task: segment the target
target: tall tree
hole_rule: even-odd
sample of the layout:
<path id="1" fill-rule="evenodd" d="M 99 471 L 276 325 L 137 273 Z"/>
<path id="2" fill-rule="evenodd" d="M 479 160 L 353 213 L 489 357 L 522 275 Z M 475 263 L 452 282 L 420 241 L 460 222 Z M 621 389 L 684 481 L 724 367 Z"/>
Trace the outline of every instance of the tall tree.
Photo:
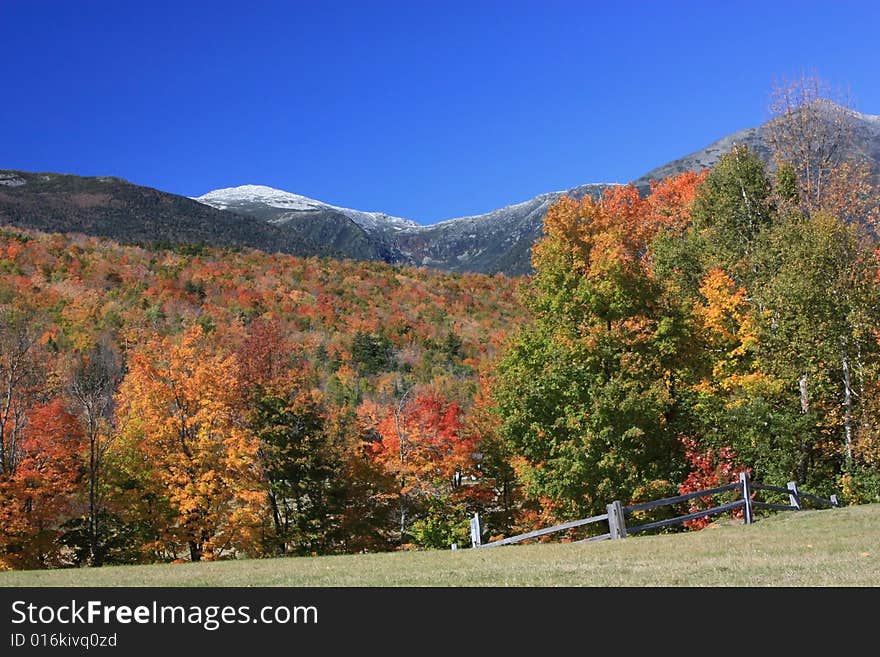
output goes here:
<path id="1" fill-rule="evenodd" d="M 809 431 L 809 418 L 802 417 L 790 387 L 791 379 L 778 375 L 768 363 L 762 362 L 762 315 L 747 289 L 737 285 L 723 269 L 715 268 L 706 274 L 700 287 L 698 301 L 692 307 L 698 345 L 704 365 L 691 388 L 694 436 L 688 446 L 690 466 L 694 468 L 688 481 L 705 479 L 705 465 L 724 453 L 727 460 L 749 468 L 754 476 L 763 481 L 785 483 L 795 477 L 805 430 Z"/>
<path id="2" fill-rule="evenodd" d="M 401 540 L 410 535 L 419 543 L 428 547 L 447 547 L 450 543 L 464 541 L 465 535 L 468 491 L 462 482 L 476 472 L 476 444 L 473 436 L 464 431 L 463 412 L 458 404 L 429 389 L 415 390 L 399 406 L 383 409 L 375 425 L 379 439 L 370 448 L 372 458 L 399 482 L 399 500 L 401 507 Z"/>
<path id="3" fill-rule="evenodd" d="M 812 438 L 802 449 L 799 481 L 804 481 L 809 463 L 822 458 L 816 450 L 829 450 L 843 462 L 851 461 L 853 444 L 858 440 L 860 407 L 872 382 L 877 380 L 878 347 L 875 332 L 880 320 L 880 298 L 876 284 L 877 265 L 869 235 L 858 224 L 848 223 L 824 210 L 803 219 L 793 218 L 782 223 L 767 235 L 766 269 L 774 273 L 752 291 L 756 299 L 766 310 L 763 320 L 762 357 L 765 369 L 791 382 L 791 390 L 797 394 L 802 412 L 814 417 L 814 431 L 808 433 Z"/>
<path id="4" fill-rule="evenodd" d="M 495 384 L 488 373 L 480 377 L 480 387 L 472 405 L 468 409 L 464 418 L 463 432 L 473 443 L 477 451 L 475 455 L 475 470 L 469 485 L 476 489 L 471 497 L 475 507 L 467 510 L 479 512 L 489 530 L 496 533 L 507 533 L 514 527 L 522 501 L 522 495 L 513 462 L 513 454 L 500 432 L 500 417 L 493 411 L 494 401 L 491 394 Z"/>
<path id="5" fill-rule="evenodd" d="M 43 334 L 43 323 L 36 312 L 25 307 L 2 305 L 0 309 L 0 475 L 13 476 L 22 456 L 21 441 L 26 426 L 28 409 L 37 400 L 46 371 L 40 340 Z"/>
<path id="6" fill-rule="evenodd" d="M 697 188 L 692 210 L 694 230 L 700 239 L 705 271 L 718 266 L 727 271 L 740 285 L 754 276 L 754 258 L 757 238 L 761 231 L 772 223 L 775 214 L 771 184 L 764 164 L 757 155 L 746 146 L 736 144 L 731 151 L 723 156 Z"/>
<path id="7" fill-rule="evenodd" d="M 323 551 L 325 540 L 331 532 L 335 514 L 341 512 L 339 507 L 334 508 L 335 492 L 341 485 L 337 456 L 325 433 L 325 412 L 317 395 L 311 391 L 292 389 L 286 394 L 268 393 L 255 400 L 250 416 L 251 426 L 260 443 L 258 459 L 265 481 L 272 529 L 268 538 L 276 554 L 296 553 L 305 554 Z"/>
<path id="8" fill-rule="evenodd" d="M 802 73 L 798 78 L 781 81 L 772 91 L 771 110 L 773 117 L 768 124 L 766 137 L 778 166 L 791 168 L 797 183 L 798 199 L 803 211 L 806 215 L 824 208 L 843 218 L 861 220 L 877 218 L 878 210 L 877 179 L 872 176 L 868 160 L 858 147 L 855 131 L 855 114 L 846 95 L 835 92 L 815 74 Z"/>
<path id="9" fill-rule="evenodd" d="M 72 513 L 75 496 L 81 473 L 79 454 L 84 442 L 81 428 L 76 417 L 65 408 L 62 399 L 56 399 L 48 403 L 32 407 L 28 413 L 28 423 L 17 446 L 18 462 L 13 474 L 0 480 L 0 562 L 12 567 L 36 568 L 55 567 L 66 564 L 60 539 L 63 532 L 62 526 Z"/>
<path id="10" fill-rule="evenodd" d="M 535 319 L 518 334 L 499 366 L 498 383 L 493 393 L 501 416 L 501 430 L 515 454 L 526 460 L 523 476 L 530 494 L 548 498 L 556 507 L 557 515 L 598 512 L 609 499 L 633 500 L 647 487 L 673 487 L 671 481 L 684 462 L 678 438 L 679 382 L 689 330 L 687 319 L 653 273 L 650 244 L 669 227 L 657 220 L 650 201 L 642 200 L 633 187 L 609 191 L 601 201 L 562 199 L 545 217 L 545 237 L 533 250 L 534 279 L 527 302 Z M 684 216 L 688 213 L 672 213 L 659 216 Z"/>
<path id="11" fill-rule="evenodd" d="M 101 566 L 103 561 L 102 529 L 100 525 L 104 512 L 104 469 L 106 456 L 111 447 L 115 434 L 112 424 L 114 408 L 114 397 L 122 377 L 122 368 L 119 356 L 106 338 L 98 341 L 88 353 L 81 356 L 74 366 L 68 387 L 69 395 L 82 421 L 88 448 L 87 461 L 88 496 L 87 529 L 90 566 Z"/>
<path id="12" fill-rule="evenodd" d="M 155 339 L 130 358 L 130 369 L 122 383 L 118 398 L 120 423 L 124 431 L 134 436 L 146 463 L 152 464 L 156 477 L 167 489 L 170 503 L 177 516 L 176 526 L 170 530 L 184 539 L 192 561 L 220 556 L 237 548 L 247 550 L 257 540 L 265 495 L 261 489 L 256 461 L 259 442 L 245 426 L 242 393 L 239 382 L 236 356 L 218 352 L 197 326 L 186 330 L 180 338 Z"/>

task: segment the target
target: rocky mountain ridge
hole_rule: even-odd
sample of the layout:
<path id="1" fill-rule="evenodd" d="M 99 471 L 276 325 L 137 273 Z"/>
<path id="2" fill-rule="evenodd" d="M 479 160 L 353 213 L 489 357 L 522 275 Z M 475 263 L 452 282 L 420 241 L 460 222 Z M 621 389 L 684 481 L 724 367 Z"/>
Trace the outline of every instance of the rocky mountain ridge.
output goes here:
<path id="1" fill-rule="evenodd" d="M 523 274 L 530 270 L 530 248 L 542 234 L 543 218 L 548 208 L 562 196 L 600 196 L 610 183 L 589 184 L 544 194 L 479 215 L 459 217 L 429 225 L 379 212 L 369 212 L 336 206 L 290 192 L 252 184 L 215 190 L 193 199 L 134 184 L 115 177 L 85 177 L 63 174 L 0 170 L 0 223 L 52 232 L 77 232 L 111 238 L 121 242 L 154 245 L 201 244 L 231 248 L 247 247 L 296 255 L 382 261 L 394 264 L 431 267 L 456 272 Z M 652 181 L 687 171 L 711 167 L 737 143 L 746 145 L 770 162 L 766 124 L 733 133 L 698 151 L 658 167 L 632 182 L 644 193 Z M 880 117 L 850 111 L 855 155 L 868 161 L 880 179 Z"/>

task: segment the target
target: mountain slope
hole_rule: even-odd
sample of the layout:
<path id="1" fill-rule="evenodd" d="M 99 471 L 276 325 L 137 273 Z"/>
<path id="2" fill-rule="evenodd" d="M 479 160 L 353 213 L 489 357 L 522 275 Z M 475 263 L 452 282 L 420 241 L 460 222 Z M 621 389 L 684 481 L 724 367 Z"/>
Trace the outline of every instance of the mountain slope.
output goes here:
<path id="1" fill-rule="evenodd" d="M 400 260 L 387 235 L 396 231 L 419 227 L 415 222 L 379 213 L 365 212 L 337 207 L 306 197 L 261 185 L 244 185 L 238 187 L 215 190 L 193 200 L 221 210 L 226 210 L 260 219 L 280 228 L 283 232 L 295 234 L 307 241 L 325 245 L 353 259 L 393 262 Z"/>
<path id="2" fill-rule="evenodd" d="M 634 184 L 641 189 L 649 187 L 649 181 L 666 178 L 690 170 L 698 170 L 714 166 L 722 155 L 730 151 L 734 144 L 742 144 L 754 151 L 768 164 L 772 164 L 772 153 L 768 141 L 768 122 L 759 126 L 742 130 L 718 140 L 705 148 L 653 169 L 635 181 Z M 852 132 L 852 142 L 850 146 L 856 153 L 857 157 L 868 162 L 877 177 L 880 178 L 880 115 L 870 115 L 843 108 L 825 100 L 833 112 L 843 112 L 848 115 Z"/>
<path id="3" fill-rule="evenodd" d="M 479 215 L 451 219 L 427 226 L 382 213 L 366 212 L 334 206 L 289 192 L 259 185 L 249 185 L 212 191 L 195 199 L 219 210 L 229 210 L 261 219 L 313 242 L 329 244 L 355 259 L 381 260 L 390 263 L 432 267 L 448 271 L 466 271 L 486 273 L 524 274 L 530 269 L 530 248 L 541 233 L 543 217 L 550 205 L 564 195 L 583 196 L 587 194 L 600 195 L 608 185 L 596 184 L 541 195 L 524 202 L 508 206 Z"/>
<path id="4" fill-rule="evenodd" d="M 351 257 L 383 260 L 387 262 L 433 267 L 449 271 L 468 271 L 517 275 L 529 272 L 531 246 L 542 234 L 543 217 L 549 207 L 562 196 L 601 195 L 609 184 L 591 184 L 568 190 L 543 194 L 522 202 L 479 215 L 455 218 L 426 226 L 380 213 L 369 213 L 333 206 L 311 199 L 270 188 L 250 185 L 211 192 L 197 199 L 213 206 L 259 217 L 288 228 L 313 241 L 332 239 L 335 247 L 345 250 Z M 659 180 L 690 170 L 699 170 L 711 167 L 736 144 L 745 144 L 770 164 L 772 156 L 767 140 L 768 128 L 765 124 L 728 135 L 700 150 L 655 168 L 633 182 L 643 193 L 649 192 L 651 180 Z M 846 110 L 852 119 L 854 148 L 870 162 L 880 180 L 880 117 Z M 325 223 L 340 222 L 339 214 L 348 218 L 362 230 L 346 225 L 330 238 L 324 237 Z M 834 112 L 842 109 L 832 105 Z"/>
<path id="5" fill-rule="evenodd" d="M 206 244 L 223 247 L 250 247 L 270 252 L 279 251 L 296 255 L 342 255 L 342 252 L 273 225 L 254 217 L 221 211 L 184 197 L 136 185 L 116 177 L 84 177 L 51 173 L 32 173 L 4 170 L 0 174 L 0 223 L 49 232 L 77 232 L 116 239 L 128 243 Z"/>
<path id="6" fill-rule="evenodd" d="M 456 272 L 501 273 L 517 275 L 529 272 L 531 247 L 542 234 L 543 217 L 549 207 L 562 196 L 601 195 L 609 184 L 592 184 L 545 194 L 479 215 L 461 217 L 426 226 L 380 212 L 368 212 L 340 207 L 270 187 L 251 185 L 221 189 L 191 199 L 132 184 L 117 178 L 86 178 L 68 175 L 0 171 L 0 223 L 57 232 L 81 232 L 131 243 L 199 243 L 229 247 L 244 246 L 299 255 L 325 256 L 429 267 Z M 705 148 L 655 168 L 633 182 L 644 193 L 650 188 L 650 181 L 712 166 L 737 143 L 746 144 L 768 162 L 771 158 L 766 124 L 725 136 Z M 880 117 L 850 111 L 856 154 L 870 163 L 880 182 Z"/>
<path id="7" fill-rule="evenodd" d="M 732 149 L 735 144 L 741 144 L 745 145 L 758 154 L 764 162 L 769 162 L 771 158 L 771 152 L 765 141 L 765 132 L 764 125 L 756 128 L 747 128 L 725 137 L 700 150 L 655 168 L 633 182 L 639 189 L 648 189 L 651 180 L 661 180 L 688 171 L 697 171 L 714 166 L 721 157 Z"/>
<path id="8" fill-rule="evenodd" d="M 543 194 L 521 203 L 504 207 L 484 214 L 447 220 L 433 225 L 403 232 L 397 235 L 397 243 L 409 264 L 430 266 L 450 271 L 470 271 L 482 273 L 502 273 L 518 275 L 529 272 L 531 247 L 542 233 L 544 216 L 548 208 L 560 198 L 567 195 L 581 198 L 586 195 L 600 196 L 609 184 L 590 184 L 564 191 Z"/>
<path id="9" fill-rule="evenodd" d="M 872 165 L 876 176 L 880 181 L 880 115 L 869 115 L 856 112 L 851 112 L 854 118 L 854 145 L 860 156 L 867 159 Z"/>

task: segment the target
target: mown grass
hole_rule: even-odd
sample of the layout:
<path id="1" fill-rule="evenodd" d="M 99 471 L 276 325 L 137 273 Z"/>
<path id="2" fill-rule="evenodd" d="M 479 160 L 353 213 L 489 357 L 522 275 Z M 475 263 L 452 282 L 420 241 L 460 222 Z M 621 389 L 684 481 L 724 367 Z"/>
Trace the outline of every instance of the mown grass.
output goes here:
<path id="1" fill-rule="evenodd" d="M 536 544 L 476 550 L 405 552 L 376 554 L 227 561 L 191 564 L 136 566 L 0 573 L 0 587 L 48 586 L 241 586 L 352 587 L 397 586 L 437 587 L 482 586 L 827 586 L 880 586 L 880 505 L 865 505 L 832 510 L 779 513 L 749 526 L 722 521 L 699 532 L 669 535 L 632 537 L 625 540 L 580 544 Z"/>

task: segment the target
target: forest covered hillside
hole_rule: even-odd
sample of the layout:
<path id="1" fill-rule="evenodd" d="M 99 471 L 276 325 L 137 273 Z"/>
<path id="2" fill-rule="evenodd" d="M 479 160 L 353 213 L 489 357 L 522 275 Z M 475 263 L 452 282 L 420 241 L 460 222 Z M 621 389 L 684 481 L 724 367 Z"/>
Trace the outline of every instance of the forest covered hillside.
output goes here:
<path id="1" fill-rule="evenodd" d="M 503 276 L 453 275 L 433 270 L 212 248 L 143 249 L 97 238 L 6 228 L 0 232 L 0 352 L 11 411 L 0 418 L 3 433 L 0 494 L 14 497 L 12 479 L 42 498 L 22 517 L 11 504 L 3 504 L 3 552 L 12 562 L 36 566 L 127 560 L 177 555 L 186 539 L 187 508 L 202 498 L 211 527 L 232 529 L 231 511 L 262 477 L 278 504 L 267 521 L 297 545 L 269 547 L 254 517 L 249 540 L 275 551 L 334 551 L 390 545 L 388 516 L 394 496 L 381 463 L 383 430 L 379 425 L 405 408 L 419 427 L 444 419 L 459 437 L 465 415 L 479 389 L 481 370 L 496 356 L 506 334 L 528 317 L 515 295 L 516 281 Z M 134 466 L 143 435 L 121 416 L 132 405 L 152 398 L 155 408 L 130 410 L 142 420 L 155 411 L 154 422 L 170 432 L 150 447 L 150 462 L 170 468 L 159 478 Z M 214 481 L 206 493 L 202 488 L 234 449 L 244 449 L 249 466 L 236 472 L 241 481 Z M 267 440 L 294 440 L 296 445 L 276 446 L 294 472 L 274 472 L 254 440 L 259 433 Z M 198 549 L 219 556 L 240 544 L 224 534 L 223 541 Z M 54 464 L 47 472 L 27 457 L 34 450 L 50 450 Z M 458 455 L 440 469 L 470 468 L 470 454 Z M 183 499 L 162 492 L 173 480 L 184 486 Z M 180 458 L 194 462 L 187 474 L 175 470 Z M 168 387 L 147 391 L 141 387 L 161 383 Z M 180 448 L 189 439 L 200 445 Z M 225 443 L 237 435 L 238 447 Z"/>

